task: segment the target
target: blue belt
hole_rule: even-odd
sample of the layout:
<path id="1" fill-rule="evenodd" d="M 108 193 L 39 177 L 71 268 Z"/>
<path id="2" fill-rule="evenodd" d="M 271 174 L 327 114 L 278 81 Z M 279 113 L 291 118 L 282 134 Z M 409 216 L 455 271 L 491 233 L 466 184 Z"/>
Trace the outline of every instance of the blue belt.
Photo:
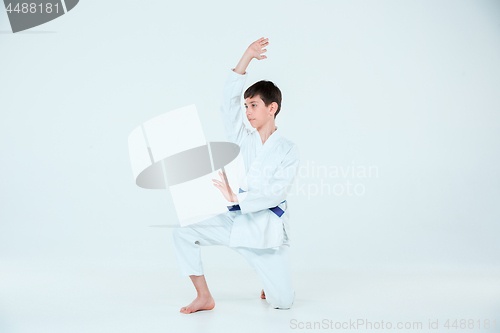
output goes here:
<path id="1" fill-rule="evenodd" d="M 268 208 L 273 212 L 279 217 L 280 217 L 284 214 L 284 210 L 282 210 L 279 206 L 275 206 L 277 207 Z M 227 207 L 229 211 L 232 211 L 241 210 L 240 206 L 237 203 L 236 205 L 228 206 Z M 239 193 L 240 193 L 247 192 L 239 188 Z M 287 200 L 285 200 L 280 203 L 281 204 L 283 203 Z"/>

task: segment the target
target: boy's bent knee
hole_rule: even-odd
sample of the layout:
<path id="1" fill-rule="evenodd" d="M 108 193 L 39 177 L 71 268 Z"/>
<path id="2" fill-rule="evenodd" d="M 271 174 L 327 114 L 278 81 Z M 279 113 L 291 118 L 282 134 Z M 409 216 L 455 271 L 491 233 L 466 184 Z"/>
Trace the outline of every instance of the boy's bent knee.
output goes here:
<path id="1" fill-rule="evenodd" d="M 295 299 L 295 292 L 292 292 L 292 293 L 287 296 L 289 297 L 280 297 L 280 299 L 272 302 L 272 305 L 274 309 L 282 309 L 284 310 L 289 309 L 293 306 Z"/>
<path id="2" fill-rule="evenodd" d="M 177 228 L 179 227 L 175 228 L 174 228 L 172 232 L 172 238 L 174 239 L 178 239 L 180 236 L 181 231 L 180 229 L 182 228 Z"/>
<path id="3" fill-rule="evenodd" d="M 174 228 L 172 233 L 172 237 L 174 241 L 184 240 L 188 238 L 189 238 L 190 232 L 190 230 L 180 227 L 176 227 L 178 228 Z"/>
<path id="4" fill-rule="evenodd" d="M 291 308 L 293 304 L 293 302 L 289 302 L 287 303 L 283 303 L 276 305 L 274 305 L 274 309 L 285 310 L 287 310 Z"/>
<path id="5" fill-rule="evenodd" d="M 175 237 L 185 237 L 185 235 L 190 234 L 192 234 L 193 231 L 192 228 L 184 227 L 177 227 L 173 229 L 172 236 Z"/>

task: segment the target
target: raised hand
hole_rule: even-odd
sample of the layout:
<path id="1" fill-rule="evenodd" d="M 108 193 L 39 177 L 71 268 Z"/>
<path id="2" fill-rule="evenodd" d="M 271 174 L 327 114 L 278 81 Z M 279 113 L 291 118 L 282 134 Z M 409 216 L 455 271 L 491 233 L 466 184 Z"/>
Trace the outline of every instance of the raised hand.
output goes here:
<path id="1" fill-rule="evenodd" d="M 254 42 L 247 48 L 246 53 L 250 55 L 251 57 L 260 60 L 268 58 L 264 55 L 261 54 L 264 53 L 268 50 L 263 48 L 269 45 L 268 38 L 266 38 L 262 37 Z"/>
<path id="2" fill-rule="evenodd" d="M 233 70 L 234 72 L 239 74 L 244 75 L 249 64 L 253 58 L 258 60 L 267 59 L 267 56 L 261 54 L 268 50 L 263 48 L 269 45 L 268 38 L 263 37 L 250 44 L 244 53 L 237 65 Z"/>

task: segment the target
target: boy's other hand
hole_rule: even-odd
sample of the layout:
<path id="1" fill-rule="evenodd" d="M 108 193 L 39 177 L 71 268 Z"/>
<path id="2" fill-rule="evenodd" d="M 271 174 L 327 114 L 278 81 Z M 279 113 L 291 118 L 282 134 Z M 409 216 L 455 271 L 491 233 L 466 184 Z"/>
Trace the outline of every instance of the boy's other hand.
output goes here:
<path id="1" fill-rule="evenodd" d="M 215 179 L 211 179 L 213 180 L 213 185 L 219 189 L 224 196 L 227 201 L 235 203 L 238 203 L 238 199 L 236 195 L 231 189 L 228 183 L 226 174 L 219 171 L 218 173 L 221 178 L 221 181 Z"/>
<path id="2" fill-rule="evenodd" d="M 247 48 L 246 53 L 252 57 L 250 58 L 254 58 L 258 60 L 266 59 L 267 57 L 261 53 L 264 53 L 268 50 L 263 48 L 269 45 L 268 38 L 266 38 L 262 37 L 254 42 Z"/>

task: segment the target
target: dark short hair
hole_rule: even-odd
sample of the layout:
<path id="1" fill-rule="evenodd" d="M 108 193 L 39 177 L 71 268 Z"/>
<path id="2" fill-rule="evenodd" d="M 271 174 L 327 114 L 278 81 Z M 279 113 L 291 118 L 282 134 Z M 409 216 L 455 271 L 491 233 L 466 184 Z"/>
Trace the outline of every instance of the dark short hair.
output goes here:
<path id="1" fill-rule="evenodd" d="M 272 102 L 276 102 L 278 106 L 274 116 L 275 119 L 280 111 L 281 107 L 282 95 L 280 90 L 272 81 L 262 80 L 255 83 L 248 88 L 244 93 L 244 99 L 253 97 L 258 95 L 264 102 L 267 108 Z"/>

